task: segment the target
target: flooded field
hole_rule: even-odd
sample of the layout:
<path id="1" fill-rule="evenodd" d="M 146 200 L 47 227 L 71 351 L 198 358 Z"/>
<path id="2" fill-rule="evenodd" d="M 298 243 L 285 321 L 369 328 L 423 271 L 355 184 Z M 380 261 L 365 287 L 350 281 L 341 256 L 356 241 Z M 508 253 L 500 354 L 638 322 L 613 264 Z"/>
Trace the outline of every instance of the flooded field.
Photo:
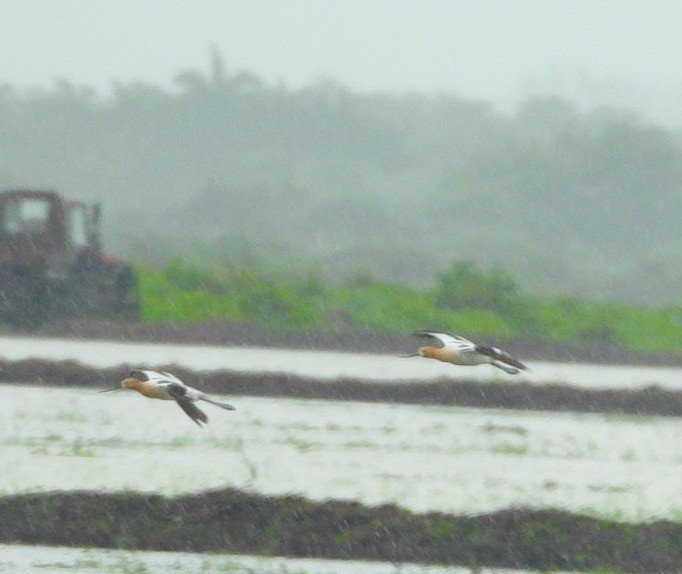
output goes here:
<path id="1" fill-rule="evenodd" d="M 206 371 L 227 369 L 247 373 L 276 372 L 328 380 L 345 377 L 378 381 L 415 381 L 445 378 L 512 383 L 525 381 L 538 383 L 561 382 L 584 388 L 641 388 L 653 385 L 678 390 L 682 389 L 682 369 L 672 367 L 616 366 L 571 363 L 529 362 L 529 370 L 513 377 L 487 365 L 470 368 L 460 367 L 419 358 L 401 358 L 395 355 L 305 350 L 209 346 L 195 346 L 179 344 L 142 343 L 42 338 L 2 337 L 0 341 L 0 358 L 11 361 L 33 358 L 54 361 L 73 360 L 85 365 L 100 367 L 112 367 L 124 364 L 150 367 L 173 364 L 197 371 Z"/>
<path id="2" fill-rule="evenodd" d="M 129 391 L 102 395 L 91 390 L 25 387 L 5 385 L 0 387 L 0 399 L 6 407 L 0 423 L 0 455 L 4 462 L 0 482 L 1 493 L 80 489 L 110 491 L 126 489 L 172 495 L 230 486 L 265 494 L 295 493 L 313 500 L 350 499 L 369 504 L 395 503 L 411 510 L 474 514 L 510 506 L 553 507 L 610 518 L 641 521 L 656 518 L 682 519 L 682 420 L 668 418 L 582 414 L 538 413 L 452 407 L 333 402 L 329 401 L 229 397 L 239 410 L 229 413 L 206 406 L 211 422 L 203 430 L 195 426 L 172 402 L 148 401 Z"/>
<path id="3" fill-rule="evenodd" d="M 271 558 L 237 555 L 165 552 L 126 551 L 40 546 L 8 545 L 0 544 L 0 573 L 43 574 L 62 574 L 67 571 L 76 574 L 96 574 L 115 573 L 166 574 L 170 572 L 209 572 L 229 574 L 446 574 L 472 574 L 474 570 L 462 567 L 445 567 L 408 564 L 392 564 L 377 562 L 307 559 Z M 475 568 L 476 574 L 530 574 L 530 571 L 520 570 Z"/>
<path id="4" fill-rule="evenodd" d="M 662 518 L 682 523 L 682 417 L 516 410 L 423 404 L 306 399 L 256 397 L 249 393 L 226 397 L 239 410 L 229 413 L 205 404 L 211 423 L 201 430 L 172 402 L 149 401 L 130 391 L 100 394 L 91 388 L 54 387 L 38 365 L 24 367 L 27 385 L 1 384 L 0 398 L 6 406 L 0 422 L 1 494 L 84 490 L 92 493 L 139 492 L 175 496 L 231 488 L 267 496 L 294 494 L 311 501 L 348 500 L 370 505 L 395 504 L 413 512 L 476 515 L 512 507 L 553 508 L 619 521 L 646 522 Z M 371 382 L 389 381 L 387 402 L 396 390 L 445 377 L 475 379 L 486 396 L 522 380 L 530 383 L 528 391 L 518 384 L 525 405 L 549 381 L 563 381 L 584 389 L 640 389 L 655 384 L 674 391 L 682 386 L 682 370 L 673 368 L 619 367 L 533 362 L 531 372 L 514 378 L 484 366 L 465 370 L 431 361 L 384 355 L 277 349 L 198 347 L 176 344 L 121 343 L 11 337 L 3 339 L 1 358 L 11 362 L 32 357 L 48 360 L 72 360 L 95 367 L 174 364 L 199 371 L 230 369 L 243 373 L 282 372 L 286 383 L 296 375 L 312 377 L 309 383 L 335 389 L 332 381 L 341 377 L 362 377 L 359 387 L 375 389 Z M 472 570 L 396 563 L 254 557 L 231 554 L 201 554 L 0 545 L 0 572 L 151 572 L 192 571 L 258 573 L 466 573 Z M 585 566 L 579 550 L 553 548 L 561 537 L 521 551 L 523 539 L 499 565 L 520 566 L 516 559 L 523 554 L 526 566 L 537 568 L 543 559 L 560 568 L 566 555 L 577 569 Z M 325 554 L 322 543 L 310 556 L 364 558 L 365 554 Z M 610 565 L 609 534 L 604 534 L 605 555 L 596 563 Z M 598 411 L 605 406 L 585 396 L 585 409 Z M 65 368 L 59 381 L 63 386 L 79 370 Z M 653 554 L 641 563 L 663 564 L 666 556 Z M 258 552 L 258 546 L 247 549 L 229 546 L 229 552 Z M 508 545 L 501 537 L 494 551 L 504 552 Z M 69 544 L 71 536 L 58 540 L 42 538 L 55 544 Z M 671 543 L 664 533 L 653 545 Z M 524 572 L 476 568 L 476 572 Z M 256 540 L 269 539 L 267 527 Z M 642 402 L 643 407 L 659 395 L 655 393 Z M 334 519 L 342 520 L 344 510 L 338 509 Z M 575 396 L 557 391 L 555 398 Z M 575 516 L 564 527 L 570 532 Z M 421 561 L 411 555 L 400 560 Z M 183 531 L 174 540 L 187 539 Z M 249 514 L 243 525 L 253 524 Z"/>

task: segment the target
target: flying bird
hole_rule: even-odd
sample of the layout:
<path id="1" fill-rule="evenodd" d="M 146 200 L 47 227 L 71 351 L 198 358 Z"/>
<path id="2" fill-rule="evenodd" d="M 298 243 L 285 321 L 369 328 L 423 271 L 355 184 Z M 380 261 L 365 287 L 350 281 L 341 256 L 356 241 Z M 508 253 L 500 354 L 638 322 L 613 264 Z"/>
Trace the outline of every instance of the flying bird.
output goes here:
<path id="1" fill-rule="evenodd" d="M 479 345 L 461 336 L 426 330 L 421 330 L 411 334 L 439 341 L 443 344 L 439 347 L 426 345 L 419 348 L 418 352 L 407 356 L 418 356 L 435 359 L 457 365 L 472 366 L 484 364 L 489 364 L 511 374 L 517 374 L 522 370 L 528 369 L 525 365 L 506 352 L 495 347 Z"/>
<path id="2" fill-rule="evenodd" d="M 201 391 L 187 385 L 171 373 L 148 370 L 131 370 L 128 377 L 123 379 L 119 385 L 101 392 L 117 390 L 121 388 L 135 390 L 145 397 L 166 400 L 175 400 L 185 413 L 198 425 L 208 422 L 208 416 L 196 405 L 196 401 L 204 401 L 227 410 L 235 410 L 234 406 L 216 399 Z"/>

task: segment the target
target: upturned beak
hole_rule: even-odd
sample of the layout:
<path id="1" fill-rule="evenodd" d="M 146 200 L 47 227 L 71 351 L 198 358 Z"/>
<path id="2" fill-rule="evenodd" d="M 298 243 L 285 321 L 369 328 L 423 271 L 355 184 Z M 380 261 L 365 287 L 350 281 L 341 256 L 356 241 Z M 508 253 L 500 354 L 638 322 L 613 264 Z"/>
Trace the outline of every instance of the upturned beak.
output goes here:
<path id="1" fill-rule="evenodd" d="M 107 392 L 118 390 L 119 390 L 123 387 L 119 385 L 118 385 L 116 386 L 98 391 L 98 392 L 102 393 Z"/>
<path id="2" fill-rule="evenodd" d="M 399 358 L 407 358 L 421 356 L 421 354 L 417 352 L 412 354 L 404 355 L 399 356 Z"/>

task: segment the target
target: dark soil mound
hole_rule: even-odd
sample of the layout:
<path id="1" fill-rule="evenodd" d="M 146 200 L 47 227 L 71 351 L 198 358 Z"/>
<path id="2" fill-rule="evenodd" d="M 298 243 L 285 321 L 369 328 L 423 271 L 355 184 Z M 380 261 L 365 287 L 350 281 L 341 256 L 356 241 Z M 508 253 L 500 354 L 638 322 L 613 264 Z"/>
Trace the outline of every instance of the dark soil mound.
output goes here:
<path id="1" fill-rule="evenodd" d="M 317 504 L 297 497 L 265 497 L 233 490 L 222 490 L 175 498 L 135 493 L 104 494 L 89 492 L 64 492 L 0 497 L 0 541 L 7 542 L 177 551 L 242 553 L 304 557 L 355 559 L 535 569 L 613 569 L 630 572 L 672 572 L 682 570 L 682 525 L 662 521 L 648 524 L 618 523 L 555 511 L 536 511 L 517 509 L 470 517 L 435 513 L 416 515 L 394 506 L 367 507 L 353 502 L 331 501 Z"/>
<path id="2" fill-rule="evenodd" d="M 229 395 L 282 397 L 393 403 L 454 405 L 472 407 L 532 410 L 587 412 L 673 416 L 682 416 L 682 392 L 667 390 L 654 386 L 639 390 L 614 389 L 604 390 L 583 389 L 559 384 L 542 385 L 523 383 L 494 384 L 463 380 L 444 380 L 429 382 L 381 382 L 346 379 L 325 381 L 276 373 L 249 374 L 227 371 L 193 372 L 177 366 L 170 365 L 159 367 L 177 375 L 189 384 L 217 393 Z M 74 362 L 53 362 L 34 360 L 13 362 L 0 361 L 0 381 L 98 388 L 111 387 L 123 378 L 131 366 L 125 365 L 116 368 L 100 369 L 84 366 Z"/>

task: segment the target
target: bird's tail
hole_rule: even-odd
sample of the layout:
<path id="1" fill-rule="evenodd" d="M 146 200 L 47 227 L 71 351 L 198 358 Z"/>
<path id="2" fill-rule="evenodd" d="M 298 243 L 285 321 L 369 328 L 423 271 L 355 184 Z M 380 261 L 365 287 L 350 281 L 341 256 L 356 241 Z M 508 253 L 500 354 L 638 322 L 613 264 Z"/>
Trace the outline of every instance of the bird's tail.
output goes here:
<path id="1" fill-rule="evenodd" d="M 199 398 L 204 401 L 227 410 L 237 410 L 234 406 L 230 404 L 216 399 L 206 394 L 202 394 Z"/>

